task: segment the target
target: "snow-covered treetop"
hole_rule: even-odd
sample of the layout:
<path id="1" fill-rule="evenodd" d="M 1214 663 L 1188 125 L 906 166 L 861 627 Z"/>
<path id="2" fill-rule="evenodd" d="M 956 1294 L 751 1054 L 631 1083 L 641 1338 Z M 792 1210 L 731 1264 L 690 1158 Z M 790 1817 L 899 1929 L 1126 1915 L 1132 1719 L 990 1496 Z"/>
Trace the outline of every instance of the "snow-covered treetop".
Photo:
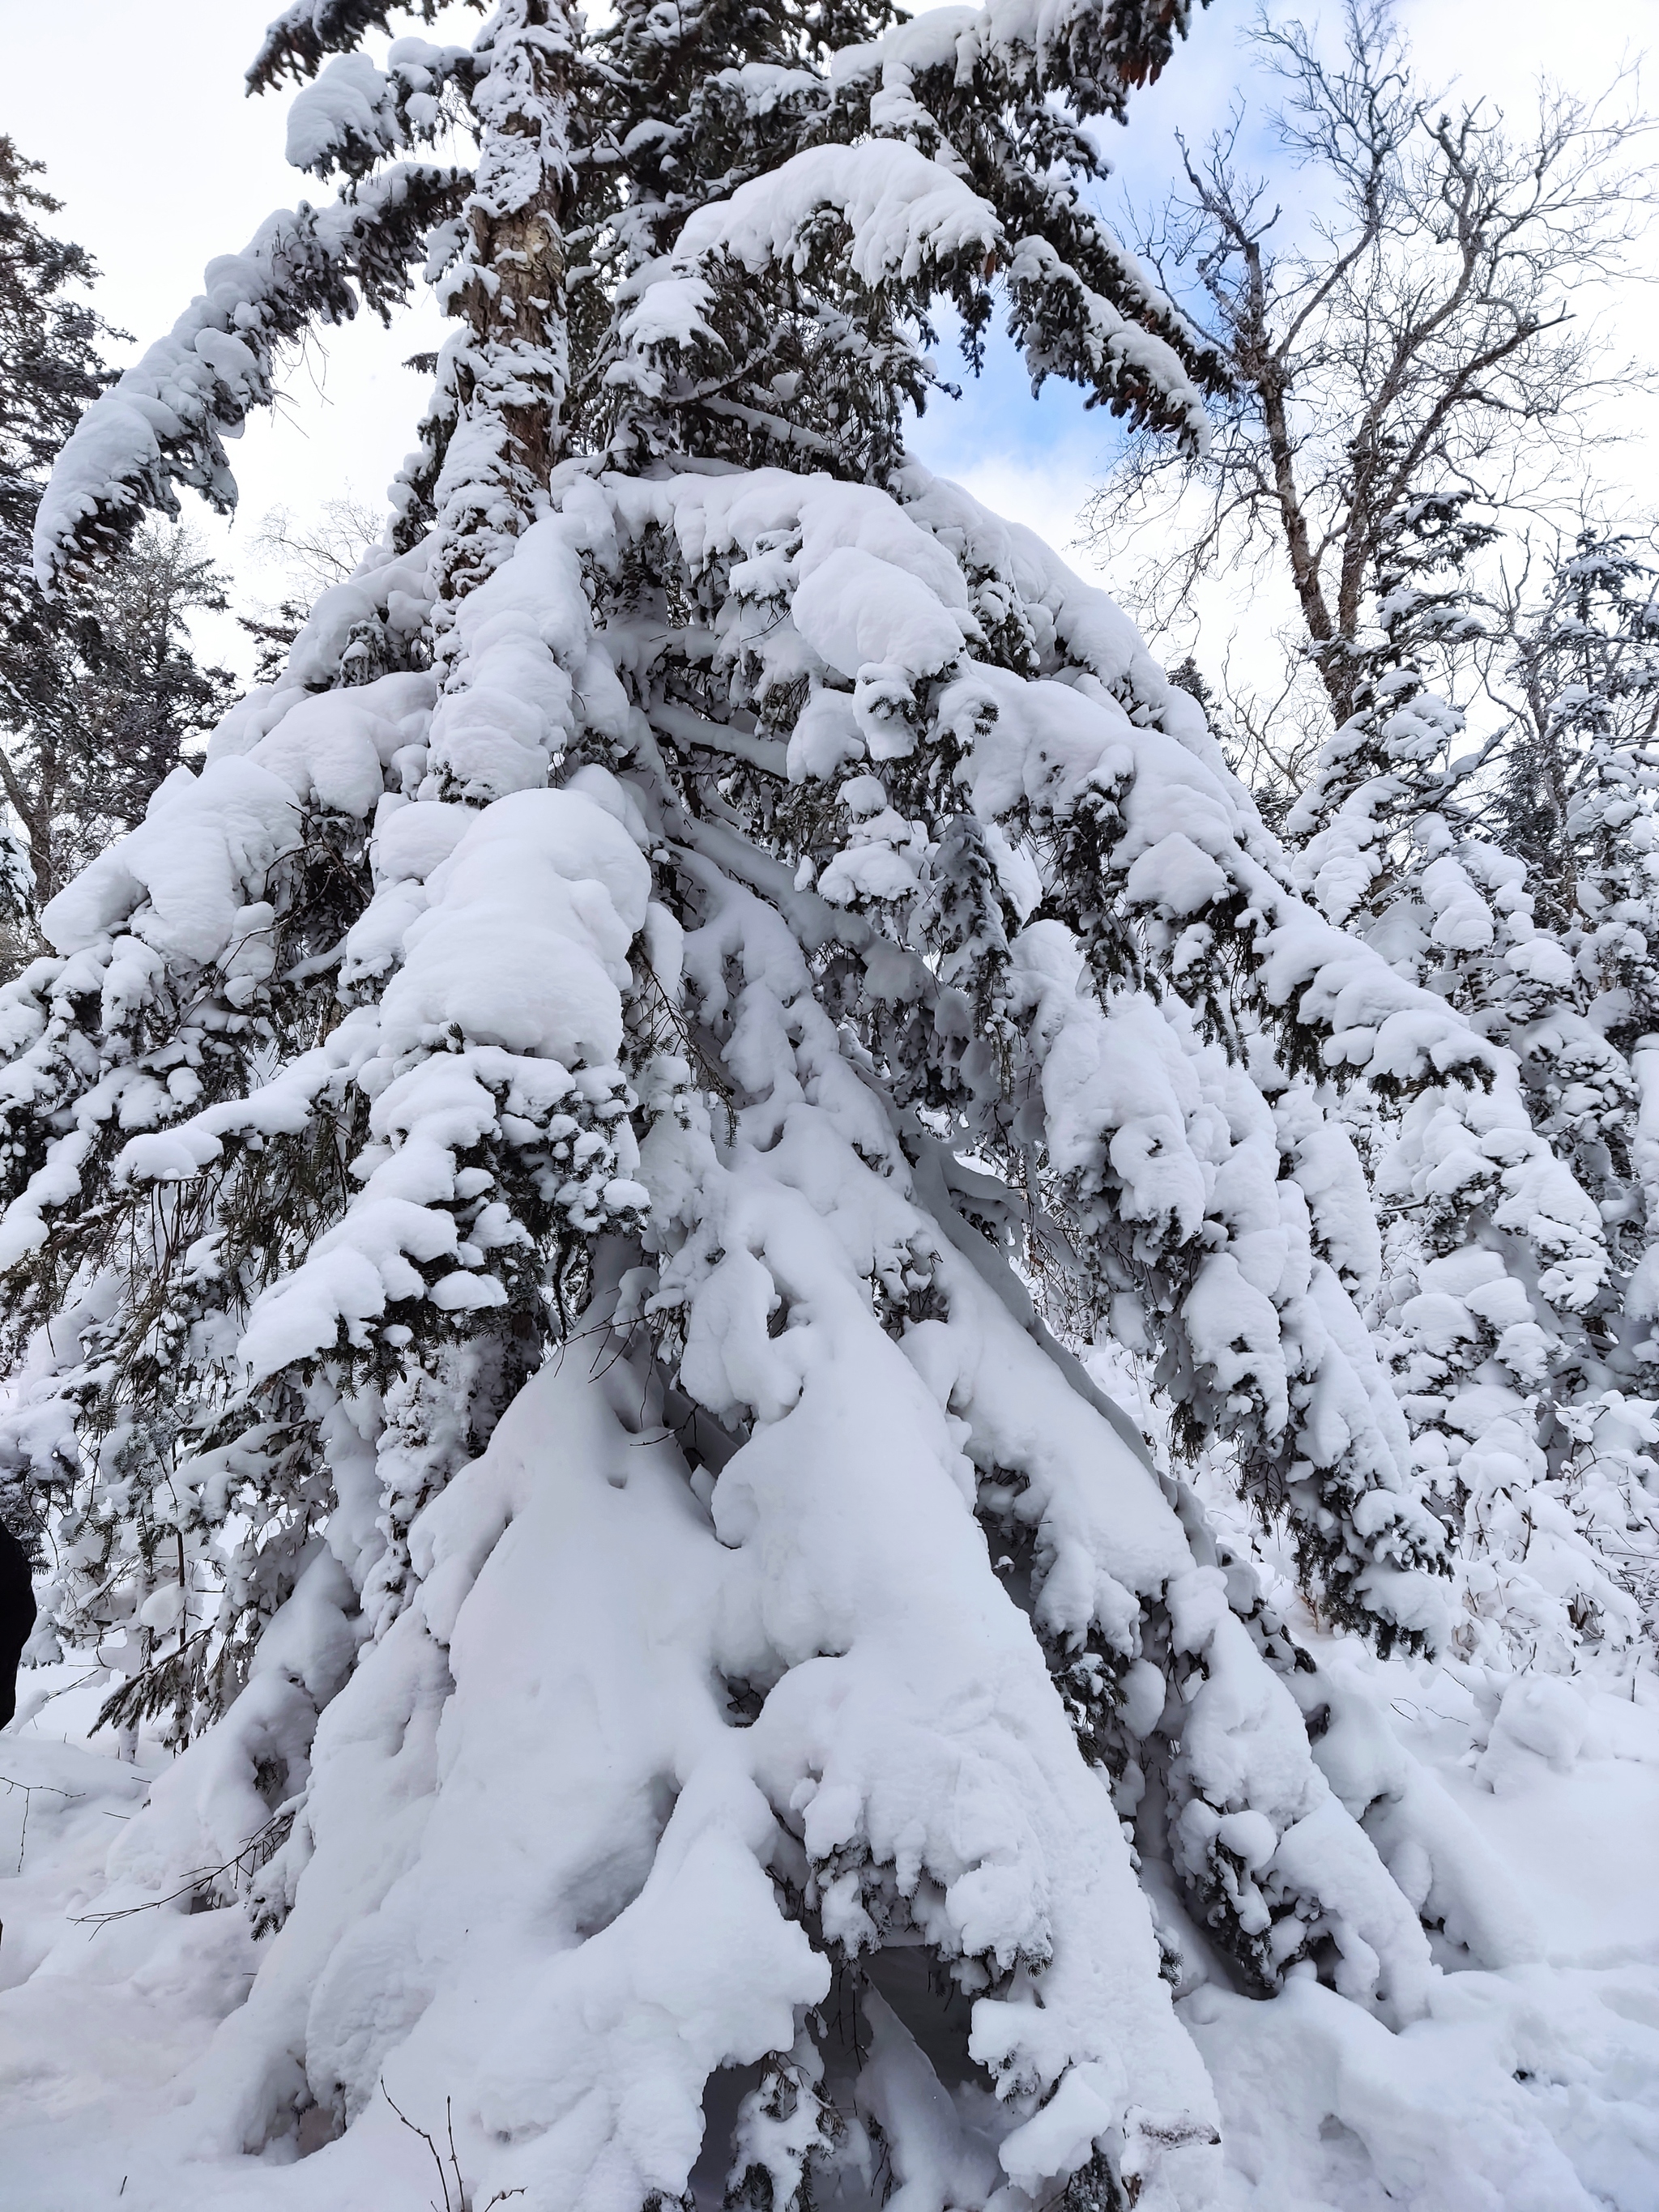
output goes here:
<path id="1" fill-rule="evenodd" d="M 246 252 L 215 263 L 205 295 L 86 416 L 64 453 L 36 528 L 42 580 L 123 535 L 146 506 L 172 510 L 179 483 L 227 508 L 235 497 L 221 435 L 271 396 L 279 355 L 313 324 L 400 301 L 416 263 L 466 326 L 445 350 L 422 452 L 410 468 L 404 532 L 448 510 L 443 599 L 488 574 L 511 521 L 562 453 L 608 449 L 634 459 L 695 447 L 745 463 L 772 459 L 886 481 L 902 459 L 903 405 L 927 397 L 930 301 L 951 299 L 975 348 L 1000 290 L 1035 380 L 1061 374 L 1113 410 L 1203 441 L 1203 392 L 1219 366 L 1079 195 L 1102 166 L 1090 139 L 1049 98 L 1062 89 L 1078 115 L 1120 110 L 1127 88 L 1160 68 L 1186 10 L 1111 3 L 954 9 L 895 28 L 877 8 L 841 23 L 817 10 L 708 9 L 674 24 L 631 5 L 591 37 L 550 0 L 505 0 L 467 49 L 401 38 L 381 70 L 360 48 L 393 11 L 353 0 L 306 0 L 273 23 L 249 85 L 300 80 L 288 145 L 296 167 L 344 182 L 337 204 L 274 216 Z M 410 159 L 459 118 L 480 147 L 472 177 Z M 784 307 L 757 318 L 761 272 L 779 272 Z M 472 271 L 523 269 L 504 296 Z"/>

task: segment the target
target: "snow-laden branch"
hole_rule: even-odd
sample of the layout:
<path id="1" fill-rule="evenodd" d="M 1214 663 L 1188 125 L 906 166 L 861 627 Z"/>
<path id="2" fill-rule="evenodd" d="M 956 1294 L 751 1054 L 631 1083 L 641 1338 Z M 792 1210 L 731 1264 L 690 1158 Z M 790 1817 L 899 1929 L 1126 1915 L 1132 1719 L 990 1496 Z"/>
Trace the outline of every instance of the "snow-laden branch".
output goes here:
<path id="1" fill-rule="evenodd" d="M 416 13 L 429 22 L 437 12 L 438 0 L 293 0 L 267 27 L 258 55 L 246 74 L 249 92 L 272 90 L 286 75 L 300 84 L 315 75 L 328 54 L 351 52 L 369 31 L 386 31 L 394 12 Z"/>
<path id="2" fill-rule="evenodd" d="M 460 204 L 465 179 L 453 168 L 410 164 L 394 166 L 349 198 L 319 210 L 307 204 L 270 216 L 243 252 L 218 258 L 207 267 L 204 289 L 173 327 L 84 413 L 54 466 L 34 524 L 34 569 L 47 590 L 66 569 L 124 541 L 147 508 L 177 514 L 176 484 L 191 485 L 222 513 L 234 509 L 238 495 L 221 434 L 238 430 L 252 408 L 272 403 L 277 356 L 315 323 L 347 321 L 363 301 L 384 317 L 407 296 L 410 265 L 424 254 L 429 229 Z"/>
<path id="3" fill-rule="evenodd" d="M 947 70 L 960 83 L 985 80 L 985 94 L 1061 91 L 1079 115 L 1122 113 L 1129 89 L 1156 79 L 1170 55 L 1176 35 L 1187 31 L 1191 0 L 989 0 L 982 6 L 950 5 L 927 10 L 867 47 L 844 49 L 836 62 L 843 80 L 894 55 L 916 73 Z"/>
<path id="4" fill-rule="evenodd" d="M 436 46 L 418 38 L 395 41 L 384 72 L 361 52 L 337 55 L 289 104 L 284 152 L 290 165 L 325 179 L 338 172 L 359 178 L 377 161 L 435 137 L 445 125 L 443 91 L 453 82 L 471 86 L 479 70 L 471 48 Z"/>

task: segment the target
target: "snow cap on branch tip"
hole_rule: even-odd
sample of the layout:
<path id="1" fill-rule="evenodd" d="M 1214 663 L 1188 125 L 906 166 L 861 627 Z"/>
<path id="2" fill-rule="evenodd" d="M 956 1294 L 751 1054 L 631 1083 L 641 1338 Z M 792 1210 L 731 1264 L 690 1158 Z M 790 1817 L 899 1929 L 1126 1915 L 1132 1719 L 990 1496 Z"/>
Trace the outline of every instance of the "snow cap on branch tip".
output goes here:
<path id="1" fill-rule="evenodd" d="M 249 94 L 273 89 L 285 75 L 298 85 L 316 74 L 328 54 L 351 51 L 370 31 L 387 32 L 393 13 L 417 14 L 422 21 L 434 21 L 442 0 L 293 0 L 268 26 L 258 55 L 245 75 Z"/>
<path id="2" fill-rule="evenodd" d="M 1104 113 L 1121 118 L 1131 89 L 1156 82 L 1173 52 L 1175 38 L 1188 32 L 1191 0 L 986 0 L 983 5 L 949 5 L 921 12 L 868 46 L 847 49 L 836 58 L 842 82 L 849 82 L 893 60 L 917 74 L 948 68 L 959 81 L 971 82 L 982 71 L 991 89 L 1062 93 L 1082 117 Z"/>
<path id="3" fill-rule="evenodd" d="M 556 1202 L 586 1228 L 643 1215 L 649 1194 L 630 1175 L 635 1157 L 624 1115 L 631 1100 L 617 1064 L 623 1037 L 622 992 L 632 982 L 629 951 L 647 921 L 651 868 L 620 815 L 586 789 L 516 791 L 479 811 L 425 880 L 424 905 L 402 933 L 402 962 L 380 998 L 373 1059 L 356 1070 L 356 1084 L 374 1099 L 364 1188 L 294 1270 L 257 1299 L 242 1336 L 240 1355 L 254 1381 L 332 1350 L 342 1330 L 357 1346 L 397 1304 L 425 1300 L 445 1314 L 479 1313 L 507 1305 L 508 1293 L 473 1238 L 461 1237 L 453 1212 L 457 1157 L 514 1129 L 524 1144 L 563 1146 Z M 504 1224 L 498 1241 L 518 1241 Z"/>

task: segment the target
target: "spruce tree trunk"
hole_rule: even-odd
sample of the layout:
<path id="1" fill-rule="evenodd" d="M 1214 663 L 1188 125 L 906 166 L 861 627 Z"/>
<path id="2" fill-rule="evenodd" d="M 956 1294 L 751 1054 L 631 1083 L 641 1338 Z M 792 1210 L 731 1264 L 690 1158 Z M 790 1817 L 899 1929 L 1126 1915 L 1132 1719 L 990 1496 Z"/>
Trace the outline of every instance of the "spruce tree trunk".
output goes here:
<path id="1" fill-rule="evenodd" d="M 492 64 L 472 97 L 483 132 L 474 190 L 465 215 L 469 240 L 450 283 L 448 306 L 464 318 L 471 339 L 455 356 L 453 375 L 459 415 L 436 492 L 440 537 L 433 568 L 441 601 L 460 599 L 492 572 L 524 526 L 562 450 L 568 353 L 565 313 L 566 249 L 562 228 L 569 185 L 570 66 L 576 32 L 568 0 L 505 0 L 492 49 Z"/>

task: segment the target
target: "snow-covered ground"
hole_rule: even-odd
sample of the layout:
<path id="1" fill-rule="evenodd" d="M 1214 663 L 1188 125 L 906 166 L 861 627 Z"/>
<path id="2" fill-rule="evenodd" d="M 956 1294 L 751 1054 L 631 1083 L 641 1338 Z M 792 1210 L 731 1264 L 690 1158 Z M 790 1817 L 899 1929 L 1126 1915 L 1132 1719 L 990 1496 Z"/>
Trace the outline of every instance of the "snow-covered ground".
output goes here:
<path id="1" fill-rule="evenodd" d="M 1432 1996 L 1429 2016 L 1396 2036 L 1308 1979 L 1262 2004 L 1206 1985 L 1179 2007 L 1209 2065 L 1223 2104 L 1230 2207 L 1270 2212 L 1408 2205 L 1446 2212 L 1559 2212 L 1591 2203 L 1634 2212 L 1659 2204 L 1659 1706 L 1650 1679 L 1636 1702 L 1553 1680 L 1514 1686 L 1495 1728 L 1451 1674 L 1427 1665 L 1382 1667 L 1324 1646 L 1321 1662 L 1384 1677 L 1393 1730 L 1473 1821 L 1534 1925 L 1538 1962 L 1500 1972 L 1447 1971 Z M 1541 1689 L 1546 1713 L 1528 1708 L 1528 1689 Z"/>
<path id="2" fill-rule="evenodd" d="M 1647 2212 L 1659 2203 L 1659 1696 L 1650 1676 L 1620 1692 L 1550 1679 L 1513 1685 L 1498 1713 L 1444 1668 L 1374 1661 L 1355 1646 L 1321 1639 L 1305 1618 L 1297 1623 L 1336 1681 L 1362 1676 L 1387 1724 L 1474 1825 L 1492 1854 L 1492 1907 L 1529 1917 L 1538 1962 L 1493 1973 L 1448 1964 L 1425 2018 L 1397 2034 L 1308 1978 L 1267 2003 L 1237 1995 L 1217 1972 L 1178 2006 L 1215 2080 L 1224 2118 L 1226 2212 L 1579 2212 L 1589 2207 Z M 180 2094 L 179 2078 L 249 1988 L 260 1953 L 241 1902 L 203 1910 L 200 1893 L 151 1904 L 140 1883 L 110 1881 L 110 1846 L 167 1758 L 148 1741 L 126 1764 L 109 1734 L 88 1736 L 100 1693 L 96 1673 L 74 1662 L 26 1676 L 19 1721 L 0 1736 L 0 2197 L 9 2212 L 66 2212 L 100 2204 L 224 2206 L 268 2203 L 279 2177 L 259 2160 L 168 2174 L 143 2169 L 147 2122 Z M 374 2212 L 422 2206 L 437 2190 L 429 2154 L 417 2137 L 398 2131 L 380 2137 L 384 2189 Z M 313 2203 L 362 2206 L 361 2166 L 320 2160 Z M 698 2207 L 719 2205 L 724 2176 L 696 2177 Z"/>

